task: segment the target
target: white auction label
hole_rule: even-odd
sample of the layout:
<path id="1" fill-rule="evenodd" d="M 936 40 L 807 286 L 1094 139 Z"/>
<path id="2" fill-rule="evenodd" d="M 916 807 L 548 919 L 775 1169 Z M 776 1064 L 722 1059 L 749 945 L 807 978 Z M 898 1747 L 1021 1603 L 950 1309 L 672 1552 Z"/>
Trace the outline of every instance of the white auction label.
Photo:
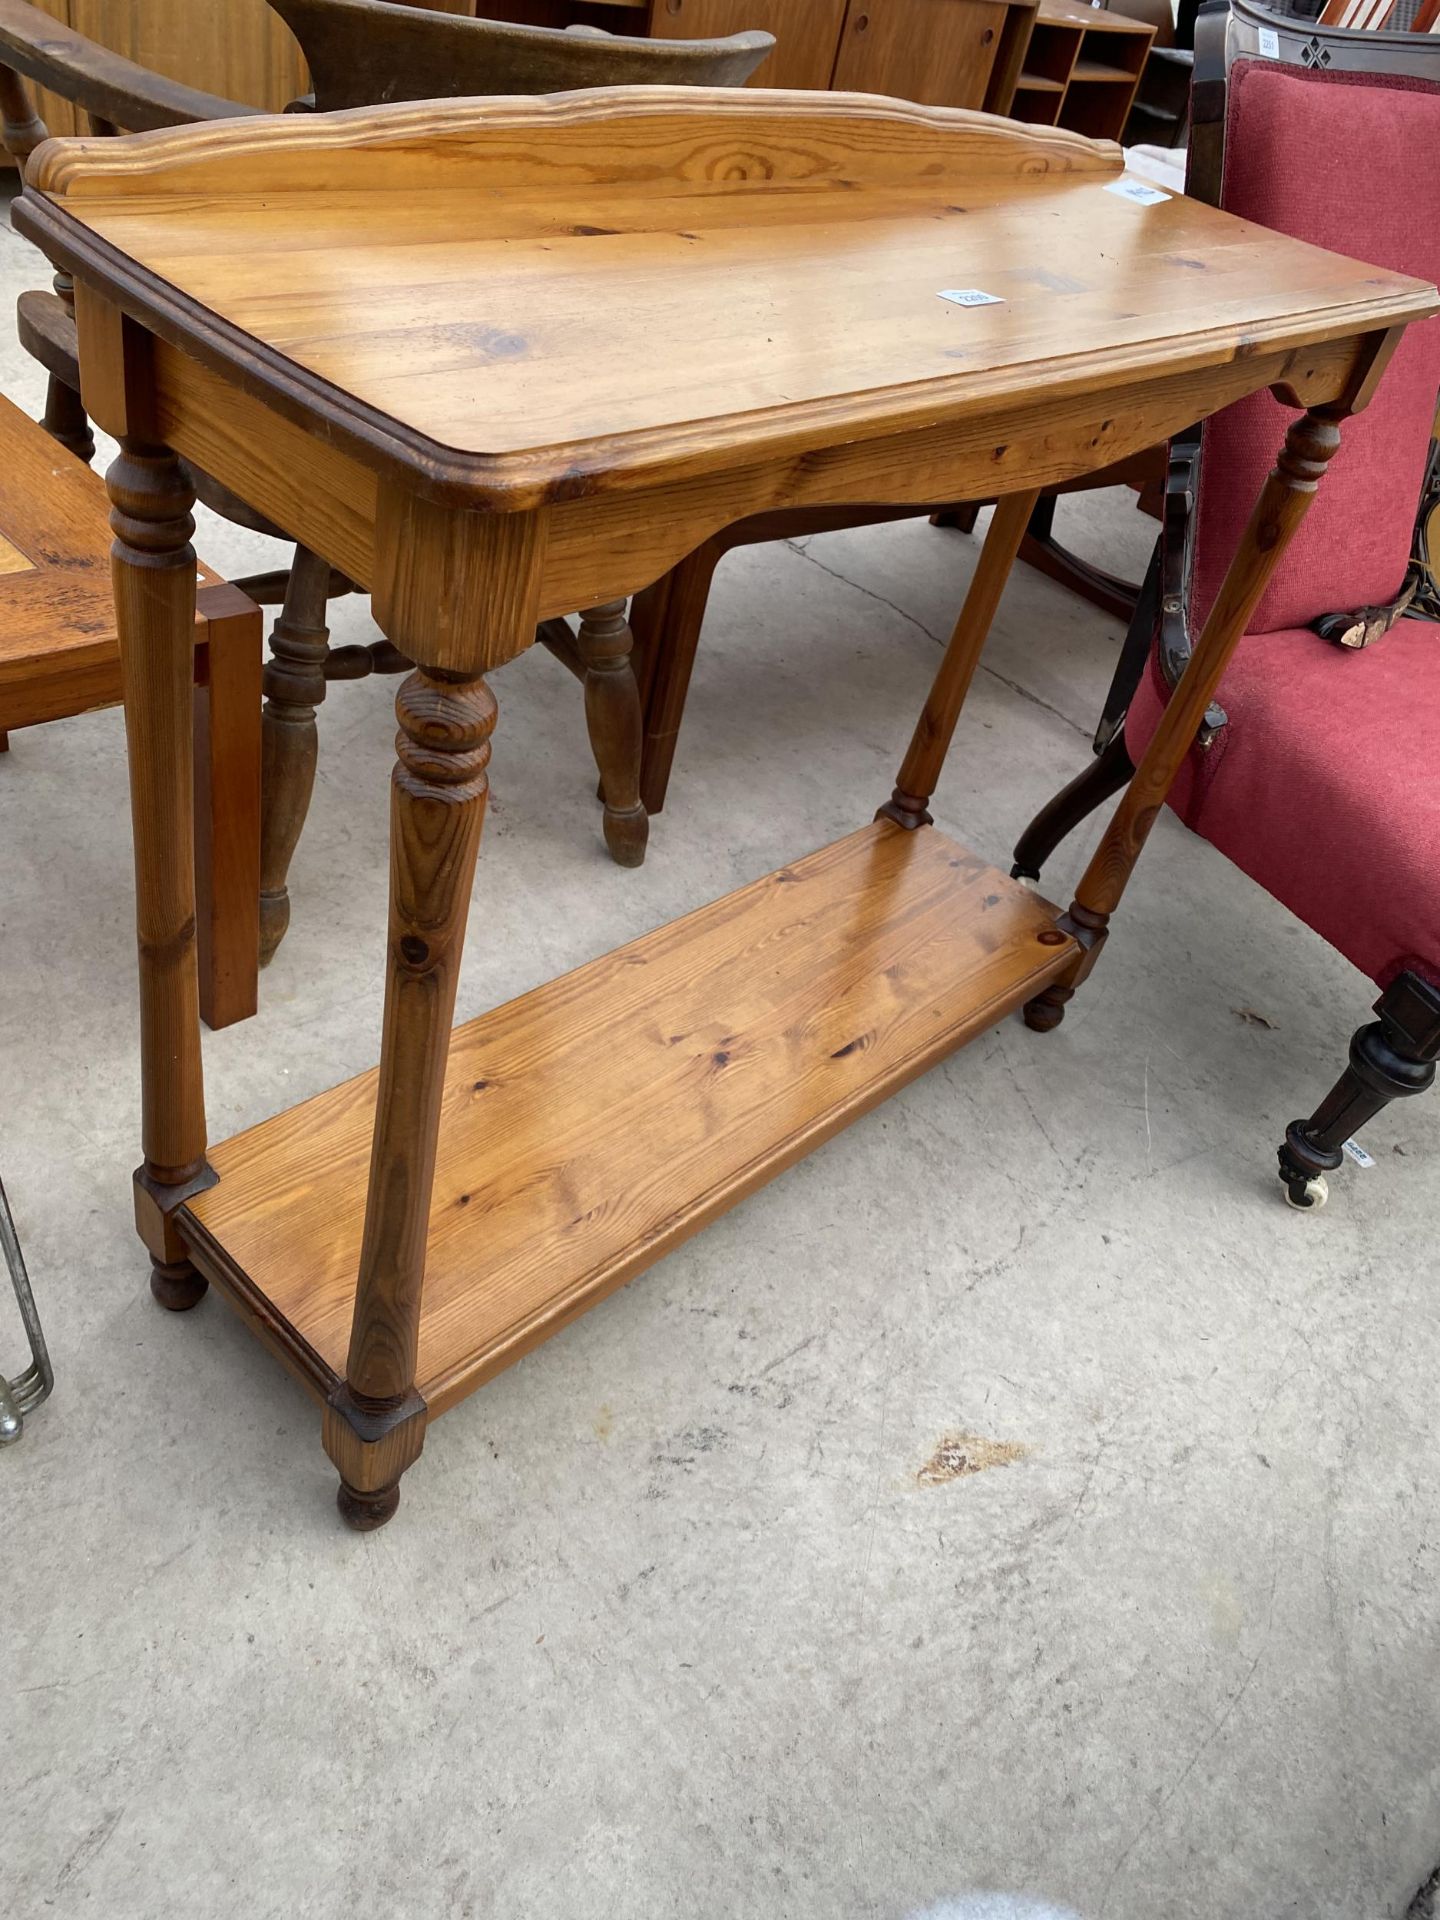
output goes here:
<path id="1" fill-rule="evenodd" d="M 1362 1168 L 1373 1168 L 1376 1163 L 1373 1157 L 1356 1140 L 1352 1138 L 1346 1140 L 1343 1144 L 1342 1150 L 1356 1165 Z"/>
<path id="2" fill-rule="evenodd" d="M 1258 29 L 1258 51 L 1264 58 L 1279 59 L 1280 49 L 1278 33 L 1275 29 L 1266 27 Z"/>
<path id="3" fill-rule="evenodd" d="M 964 307 L 979 307 L 1004 303 L 1003 298 L 977 289 L 959 290 L 940 290 L 938 297 Z"/>
<path id="4" fill-rule="evenodd" d="M 1108 183 L 1105 190 L 1138 205 L 1147 206 L 1165 202 L 1171 195 L 1139 179 L 1127 177 Z"/>

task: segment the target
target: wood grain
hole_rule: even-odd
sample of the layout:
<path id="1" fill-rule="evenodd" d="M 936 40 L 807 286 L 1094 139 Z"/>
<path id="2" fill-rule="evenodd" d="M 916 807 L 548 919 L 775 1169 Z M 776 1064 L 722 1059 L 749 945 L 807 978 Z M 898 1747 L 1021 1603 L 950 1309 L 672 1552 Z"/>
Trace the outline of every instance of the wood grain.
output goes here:
<path id="1" fill-rule="evenodd" d="M 911 835 L 882 822 L 456 1030 L 446 1076 L 419 1343 L 418 1388 L 434 1416 L 1024 998 L 1074 957 L 1069 941 L 1053 937 L 1054 910 L 931 829 Z M 355 1288 L 363 1184 L 376 1098 L 376 1076 L 368 1073 L 213 1150 L 220 1185 L 190 1202 L 183 1229 L 199 1262 L 219 1280 L 206 1249 L 219 1243 L 331 1373 L 343 1374 Z"/>
<path id="2" fill-rule="evenodd" d="M 852 0 L 838 45 L 831 84 L 839 91 L 856 91 L 951 107 L 984 107 L 1009 12 L 1007 0 Z"/>
<path id="3" fill-rule="evenodd" d="M 263 0 L 215 0 L 197 6 L 194 0 L 70 0 L 72 27 L 143 67 L 185 84 L 269 112 L 279 112 L 307 89 L 307 78 L 298 47 L 282 21 Z"/>
<path id="4" fill-rule="evenodd" d="M 53 252 L 100 246 L 116 298 L 249 385 L 265 377 L 271 404 L 301 419 L 319 409 L 361 458 L 391 457 L 506 508 L 732 465 L 737 437 L 754 453 L 815 452 L 941 420 L 981 419 L 1021 393 L 1036 402 L 1117 389 L 1143 370 L 1218 367 L 1241 357 L 1362 330 L 1426 309 L 1418 285 L 1251 227 L 1178 197 L 1141 209 L 1100 190 L 1121 164 L 1114 146 L 961 113 L 844 97 L 654 89 L 529 101 L 396 108 L 302 123 L 249 121 L 43 151 L 35 183 L 65 199 L 22 201 L 15 217 Z M 968 311 L 938 298 L 956 279 L 957 259 L 982 260 L 998 306 Z M 112 246 L 138 262 L 126 279 Z"/>
<path id="5" fill-rule="evenodd" d="M 649 8 L 649 30 L 656 37 L 698 39 L 755 28 L 773 34 L 777 46 L 757 68 L 755 84 L 774 89 L 825 89 L 830 86 L 837 46 L 847 9 L 847 0 L 655 0 Z M 623 15 L 616 20 L 617 27 L 625 23 Z"/>

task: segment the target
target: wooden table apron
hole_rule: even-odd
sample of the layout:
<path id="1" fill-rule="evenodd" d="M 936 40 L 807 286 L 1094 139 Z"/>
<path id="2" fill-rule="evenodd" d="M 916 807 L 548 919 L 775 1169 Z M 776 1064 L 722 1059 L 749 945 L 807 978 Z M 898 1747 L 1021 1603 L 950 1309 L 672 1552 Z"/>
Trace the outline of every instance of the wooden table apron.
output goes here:
<path id="1" fill-rule="evenodd" d="M 1048 1028 L 1095 962 L 1132 866 L 1226 663 L 1339 438 L 1337 421 L 1366 402 L 1399 334 L 1377 295 L 1377 322 L 1298 346 L 1255 343 L 1208 367 L 1176 354 L 1090 391 L 1082 368 L 1067 386 L 1002 394 L 982 419 L 939 419 L 919 405 L 839 439 L 765 417 L 721 446 L 703 437 L 647 467 L 644 447 L 598 488 L 584 472 L 476 506 L 456 469 L 399 444 L 388 423 L 299 377 L 281 355 L 216 338 L 168 288 L 32 191 L 17 221 L 75 273 L 85 405 L 123 447 L 111 480 L 136 816 L 145 1103 L 136 1213 L 166 1305 L 187 1306 L 213 1281 L 325 1405 L 324 1435 L 351 1523 L 377 1526 L 395 1510 L 400 1476 L 420 1453 L 426 1422 L 794 1159 L 1010 1009 Z M 455 988 L 484 805 L 494 703 L 482 676 L 532 645 L 538 621 L 641 589 L 721 527 L 768 508 L 1002 496 L 970 591 L 891 796 L 870 827 L 459 1031 L 446 1079 Z M 186 561 L 190 497 L 174 452 L 201 467 L 371 592 L 379 626 L 418 665 L 397 696 L 387 991 L 380 1071 L 207 1153 L 195 994 L 191 882 L 164 854 L 165 829 L 189 804 L 184 718 L 195 568 Z M 1067 911 L 1020 888 L 932 828 L 927 806 L 1036 489 L 1124 458 L 1245 394 L 1268 387 L 1299 409 L 1192 662 Z M 750 954 L 777 955 L 760 994 Z M 368 1177 L 365 1214 L 342 1196 Z M 626 1079 L 643 1059 L 661 1091 Z M 286 1259 L 274 1237 L 305 1231 Z"/>

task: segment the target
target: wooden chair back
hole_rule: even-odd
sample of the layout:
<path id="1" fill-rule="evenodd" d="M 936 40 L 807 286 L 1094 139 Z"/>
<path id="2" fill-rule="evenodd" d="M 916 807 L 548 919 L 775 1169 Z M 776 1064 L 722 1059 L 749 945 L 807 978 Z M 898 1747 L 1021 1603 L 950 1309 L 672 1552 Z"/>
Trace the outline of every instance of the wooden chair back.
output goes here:
<path id="1" fill-rule="evenodd" d="M 659 85 L 729 86 L 742 84 L 776 44 L 772 35 L 757 31 L 698 41 L 638 38 L 579 28 L 564 31 L 492 21 L 391 0 L 269 0 L 299 42 L 312 74 L 316 110 L 327 111 L 404 100 L 553 92 L 594 86 Z"/>

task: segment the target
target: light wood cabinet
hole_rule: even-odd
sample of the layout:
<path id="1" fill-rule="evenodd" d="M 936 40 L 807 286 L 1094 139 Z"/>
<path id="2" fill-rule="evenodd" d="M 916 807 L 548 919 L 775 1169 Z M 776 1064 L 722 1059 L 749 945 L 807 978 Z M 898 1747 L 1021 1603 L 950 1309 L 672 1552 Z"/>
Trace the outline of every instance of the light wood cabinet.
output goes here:
<path id="1" fill-rule="evenodd" d="M 220 96 L 277 112 L 308 90 L 308 76 L 293 36 L 264 0 L 112 0 L 35 0 L 46 12 L 88 38 L 156 72 Z M 87 132 L 71 105 L 42 90 L 38 110 L 53 134 Z"/>
<path id="2" fill-rule="evenodd" d="M 649 0 L 648 30 L 657 37 L 695 39 L 759 28 L 775 34 L 778 47 L 756 71 L 752 84 L 767 87 L 801 87 L 881 94 L 931 104 L 1007 111 L 1035 11 L 1035 0 Z M 620 22 L 619 6 L 610 9 L 618 30 L 641 30 Z"/>

